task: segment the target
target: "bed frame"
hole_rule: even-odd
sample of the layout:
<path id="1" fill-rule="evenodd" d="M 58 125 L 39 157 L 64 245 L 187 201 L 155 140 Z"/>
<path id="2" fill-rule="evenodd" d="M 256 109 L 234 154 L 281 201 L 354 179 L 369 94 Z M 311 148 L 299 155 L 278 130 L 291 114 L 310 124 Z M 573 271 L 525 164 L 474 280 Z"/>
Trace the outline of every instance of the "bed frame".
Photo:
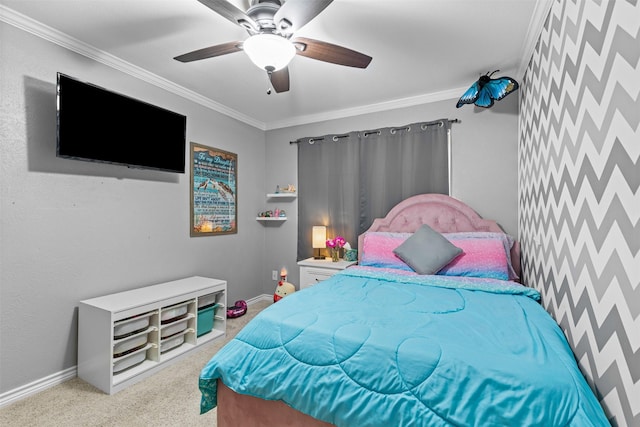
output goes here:
<path id="1" fill-rule="evenodd" d="M 363 239 L 366 232 L 382 231 L 393 232 L 415 232 L 422 224 L 426 224 L 438 232 L 459 232 L 480 231 L 505 233 L 495 221 L 482 219 L 471 207 L 456 199 L 442 194 L 423 194 L 407 198 L 391 209 L 385 218 L 376 219 L 368 230 L 358 237 L 358 248 L 362 247 Z M 218 393 L 217 422 L 219 427 L 234 427 L 238 425 L 247 425 L 259 427 L 329 427 L 333 425 L 325 423 L 293 409 L 281 401 L 269 401 L 250 396 L 235 393 L 218 380 Z M 520 251 L 517 241 L 511 249 L 511 261 L 516 274 L 520 275 Z"/>

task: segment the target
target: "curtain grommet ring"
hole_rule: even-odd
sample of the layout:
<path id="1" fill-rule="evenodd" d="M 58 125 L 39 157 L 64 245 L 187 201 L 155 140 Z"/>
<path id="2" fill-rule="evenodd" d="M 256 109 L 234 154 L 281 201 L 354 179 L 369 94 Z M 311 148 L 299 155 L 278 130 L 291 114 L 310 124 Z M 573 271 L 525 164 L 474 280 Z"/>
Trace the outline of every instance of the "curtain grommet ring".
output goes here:
<path id="1" fill-rule="evenodd" d="M 406 126 L 402 128 L 392 128 L 390 129 L 390 133 L 393 134 L 397 133 L 398 130 L 404 130 L 408 132 L 412 131 L 411 130 L 411 126 Z"/>

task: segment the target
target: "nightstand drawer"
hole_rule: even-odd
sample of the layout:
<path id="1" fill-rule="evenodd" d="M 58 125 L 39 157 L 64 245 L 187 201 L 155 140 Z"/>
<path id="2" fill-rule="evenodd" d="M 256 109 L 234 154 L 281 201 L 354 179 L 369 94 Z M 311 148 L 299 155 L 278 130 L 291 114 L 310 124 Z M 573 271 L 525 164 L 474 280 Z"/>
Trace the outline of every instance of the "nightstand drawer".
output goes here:
<path id="1" fill-rule="evenodd" d="M 349 261 L 341 260 L 337 262 L 333 262 L 330 258 L 323 258 L 319 259 L 309 258 L 298 262 L 298 266 L 300 266 L 300 285 L 299 289 L 303 289 L 319 282 L 327 279 L 344 269 L 356 264 L 356 261 Z"/>
<path id="2" fill-rule="evenodd" d="M 319 282 L 327 279 L 337 273 L 340 270 L 334 270 L 317 268 L 307 267 L 300 267 L 300 289 L 302 289 L 313 285 Z"/>

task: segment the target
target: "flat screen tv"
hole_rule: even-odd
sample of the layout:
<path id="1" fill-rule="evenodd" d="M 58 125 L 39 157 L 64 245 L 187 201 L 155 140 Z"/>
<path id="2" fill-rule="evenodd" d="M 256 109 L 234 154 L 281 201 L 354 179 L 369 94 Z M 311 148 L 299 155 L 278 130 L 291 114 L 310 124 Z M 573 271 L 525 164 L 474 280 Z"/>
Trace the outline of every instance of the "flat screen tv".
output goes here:
<path id="1" fill-rule="evenodd" d="M 186 133 L 186 116 L 104 89 L 57 72 L 57 146 L 56 153 L 58 157 L 122 165 L 130 167 L 184 173 L 185 169 Z"/>

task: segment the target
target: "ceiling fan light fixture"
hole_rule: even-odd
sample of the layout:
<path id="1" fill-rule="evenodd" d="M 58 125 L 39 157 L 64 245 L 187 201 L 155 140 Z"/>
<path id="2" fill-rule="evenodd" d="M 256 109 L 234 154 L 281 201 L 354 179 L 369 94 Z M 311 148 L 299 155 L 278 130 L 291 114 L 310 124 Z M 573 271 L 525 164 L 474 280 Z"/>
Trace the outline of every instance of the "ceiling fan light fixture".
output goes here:
<path id="1" fill-rule="evenodd" d="M 281 36 L 270 34 L 256 34 L 245 40 L 243 44 L 243 49 L 248 56 L 255 65 L 264 70 L 279 70 L 287 66 L 296 54 L 296 48 L 289 40 Z"/>

